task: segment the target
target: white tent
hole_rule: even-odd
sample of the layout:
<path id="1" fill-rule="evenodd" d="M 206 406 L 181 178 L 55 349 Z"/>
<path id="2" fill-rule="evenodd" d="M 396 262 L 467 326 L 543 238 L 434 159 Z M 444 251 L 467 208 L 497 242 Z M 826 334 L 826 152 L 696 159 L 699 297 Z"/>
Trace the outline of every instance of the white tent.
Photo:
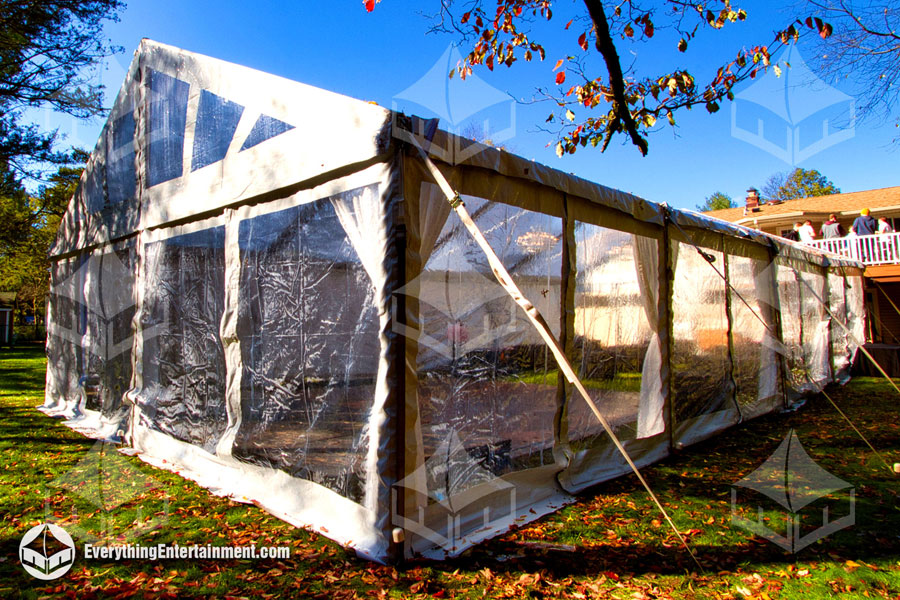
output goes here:
<path id="1" fill-rule="evenodd" d="M 609 438 L 565 382 L 537 332 L 496 281 L 486 260 L 450 208 L 422 161 L 421 146 L 434 158 L 519 286 L 548 320 L 590 392 L 637 464 L 647 464 L 743 420 L 781 408 L 830 381 L 845 377 L 863 327 L 860 266 L 735 226 L 658 205 L 453 136 L 377 106 L 146 40 L 139 48 L 53 247 L 45 412 L 66 416 L 71 425 L 95 437 L 122 437 L 145 461 L 179 471 L 217 492 L 253 501 L 286 521 L 313 528 L 375 560 L 448 555 L 568 503 L 575 492 L 628 471 Z"/>

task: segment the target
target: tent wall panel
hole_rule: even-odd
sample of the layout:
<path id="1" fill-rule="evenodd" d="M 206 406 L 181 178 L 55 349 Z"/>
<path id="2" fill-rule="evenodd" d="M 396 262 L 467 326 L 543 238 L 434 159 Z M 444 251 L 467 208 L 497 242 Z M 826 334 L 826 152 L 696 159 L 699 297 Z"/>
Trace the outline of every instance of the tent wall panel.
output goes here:
<path id="1" fill-rule="evenodd" d="M 82 267 L 86 261 L 86 255 L 56 261 L 51 265 L 50 290 L 48 301 L 48 331 L 47 346 L 48 366 L 44 408 L 48 411 L 72 415 L 77 409 L 77 401 L 81 396 L 81 378 L 84 358 L 81 343 L 86 325 L 86 306 L 83 301 L 84 284 Z"/>
<path id="2" fill-rule="evenodd" d="M 660 375 L 662 365 L 660 303 L 660 240 L 575 221 L 576 281 L 575 285 L 573 361 L 592 398 L 623 441 L 643 439 L 661 435 L 666 431 L 665 407 L 667 384 Z M 571 485 L 600 481 L 608 476 L 607 466 L 598 469 L 598 460 L 585 460 L 586 456 L 610 451 L 611 441 L 585 403 L 572 392 L 568 400 L 567 446 L 572 460 L 565 476 Z M 643 445 L 631 444 L 639 453 L 634 458 L 642 458 Z"/>
<path id="3" fill-rule="evenodd" d="M 366 419 L 376 383 L 379 349 L 374 289 L 328 198 L 240 222 L 239 247 L 241 262 L 238 334 L 241 340 L 243 374 L 241 383 L 242 413 L 232 452 L 237 459 L 286 471 L 296 477 L 313 480 L 357 502 L 362 501 L 366 453 Z"/>
<path id="4" fill-rule="evenodd" d="M 713 433 L 718 429 L 704 429 L 707 423 L 726 426 L 736 423 L 740 416 L 735 403 L 735 390 L 729 341 L 730 330 L 726 298 L 728 288 L 724 279 L 725 266 L 724 253 L 708 248 L 702 249 L 712 261 L 703 257 L 693 245 L 672 240 L 670 247 L 675 267 L 671 304 L 674 312 L 672 350 L 673 372 L 673 421 L 677 424 L 676 441 L 681 444 L 689 443 L 683 436 L 694 427 L 704 431 L 689 434 L 692 441 Z M 720 415 L 713 419 L 705 417 L 714 414 Z M 717 245 L 721 247 L 722 241 L 720 235 Z"/>
<path id="5" fill-rule="evenodd" d="M 780 321 L 783 346 L 782 357 L 784 364 L 784 379 L 786 387 L 785 392 L 789 399 L 796 398 L 806 387 L 809 382 L 807 368 L 804 362 L 804 355 L 802 343 L 803 337 L 803 330 L 801 286 L 797 271 L 779 257 L 776 261 L 777 284 Z"/>
<path id="6" fill-rule="evenodd" d="M 815 271 L 800 271 L 801 283 L 802 321 L 804 361 L 807 366 L 807 376 L 812 390 L 820 389 L 831 380 L 831 365 L 829 347 L 829 325 L 830 321 L 827 311 L 828 294 L 826 272 L 817 268 Z"/>
<path id="7" fill-rule="evenodd" d="M 729 293 L 732 316 L 732 357 L 736 387 L 736 398 L 739 405 L 741 418 L 747 419 L 769 412 L 781 404 L 781 383 L 776 349 L 778 344 L 772 281 L 770 261 L 729 254 L 728 267 Z"/>
<path id="8" fill-rule="evenodd" d="M 122 416 L 122 397 L 130 386 L 132 371 L 131 342 L 132 338 L 131 322 L 135 312 L 134 299 L 134 246 L 130 241 L 94 250 L 88 258 L 84 282 L 86 327 L 83 342 L 85 353 L 84 377 L 83 387 L 91 391 L 85 397 L 84 409 L 111 420 L 120 420 Z"/>
<path id="9" fill-rule="evenodd" d="M 55 262 L 51 269 L 51 291 L 48 308 L 51 326 L 48 331 L 48 370 L 46 411 L 65 415 L 77 421 L 78 428 L 97 437 L 114 437 L 124 428 L 125 410 L 122 401 L 124 393 L 129 389 L 132 375 L 132 320 L 134 315 L 135 251 L 133 240 L 105 246 Z"/>
<path id="10" fill-rule="evenodd" d="M 847 349 L 849 345 L 849 335 L 847 331 L 840 323 L 847 324 L 849 319 L 847 293 L 848 280 L 840 271 L 830 270 L 827 275 L 828 279 L 828 305 L 832 314 L 830 324 L 830 347 L 831 364 L 835 380 L 843 382 L 848 380 L 850 364 Z"/>
<path id="11" fill-rule="evenodd" d="M 142 424 L 212 452 L 227 424 L 225 402 L 225 358 L 218 332 L 224 309 L 225 229 L 219 226 L 174 236 L 147 244 L 145 249 L 144 298 L 141 326 L 143 338 L 143 387 L 137 394 Z"/>
<path id="12" fill-rule="evenodd" d="M 555 463 L 558 376 L 552 358 L 525 316 L 494 279 L 484 257 L 457 219 L 446 220 L 446 211 L 432 210 L 446 203 L 434 184 L 421 183 L 407 212 L 411 226 L 407 284 L 394 295 L 403 297 L 407 314 L 405 335 L 418 343 L 408 349 L 407 363 L 416 367 L 407 379 L 407 406 L 413 397 L 415 420 L 407 423 L 407 435 L 418 442 L 416 454 L 407 457 L 404 480 L 398 485 L 404 501 L 400 516 L 440 514 L 445 503 L 461 507 L 459 517 L 464 521 L 482 513 L 480 502 L 467 500 L 474 488 L 508 490 L 510 481 L 533 481 L 534 476 L 518 475 L 526 472 L 543 473 L 544 494 L 512 487 L 516 512 L 535 508 L 531 504 L 559 494 L 552 475 L 559 470 Z M 518 198 L 512 185 L 499 203 L 468 195 L 462 198 L 512 274 L 559 334 L 561 290 L 563 223 L 561 218 L 520 208 L 529 198 Z M 424 528 L 407 543 L 407 552 L 424 551 L 430 539 L 445 539 Z M 456 549 L 430 550 L 454 553 L 469 545 L 464 543 Z M 462 184 L 462 190 L 481 189 L 477 184 Z M 505 518 L 502 512 L 494 514 L 502 523 Z M 405 182 L 415 181 L 415 172 Z"/>
<path id="13" fill-rule="evenodd" d="M 852 365 L 855 356 L 859 349 L 858 345 L 864 342 L 865 338 L 866 317 L 864 311 L 865 293 L 862 273 L 861 269 L 841 268 L 840 271 L 844 277 L 847 318 L 846 324 L 852 333 L 848 336 L 847 345 L 845 351 L 848 357 L 848 361 Z"/>
<path id="14" fill-rule="evenodd" d="M 195 406 L 187 396 L 180 406 L 181 411 L 203 411 L 207 430 L 185 435 L 157 410 L 160 370 L 145 359 L 135 394 L 136 416 L 132 442 L 152 460 L 160 455 L 157 445 L 163 432 L 173 445 L 167 453 L 185 464 L 185 475 L 205 482 L 215 470 L 211 486 L 242 495 L 246 486 L 262 490 L 261 477 L 287 477 L 282 488 L 259 499 L 265 507 L 297 524 L 321 526 L 371 558 L 385 557 L 390 522 L 388 512 L 390 482 L 383 480 L 384 463 L 392 457 L 392 432 L 397 426 L 388 414 L 393 385 L 389 377 L 392 368 L 387 286 L 397 287 L 393 276 L 386 275 L 397 258 L 388 244 L 396 192 L 395 171 L 388 163 L 275 202 L 242 208 L 217 219 L 151 232 L 144 245 L 144 275 L 156 288 L 142 290 L 142 354 L 155 351 L 184 326 L 181 302 L 193 303 L 191 296 L 177 296 L 164 275 L 183 257 L 164 258 L 187 246 L 192 254 L 213 253 L 218 283 L 203 292 L 215 301 L 216 310 L 206 310 L 203 331 L 223 343 L 212 351 L 216 368 L 214 405 Z M 331 505 L 341 496 L 359 507 L 341 516 L 342 524 L 312 519 L 311 500 Z M 176 423 L 191 423 L 190 412 L 170 419 Z M 229 471 L 243 474 L 239 478 L 223 477 Z M 311 494 L 309 485 L 316 485 L 323 491 Z M 332 514 L 319 505 L 319 515 Z M 347 522 L 347 514 L 361 516 Z"/>
<path id="15" fill-rule="evenodd" d="M 418 302 L 424 327 L 418 351 L 418 393 L 425 454 L 431 456 L 438 444 L 454 432 L 463 437 L 468 453 L 481 457 L 494 475 L 554 462 L 549 453 L 554 443 L 551 425 L 556 406 L 557 380 L 552 358 L 521 312 L 492 277 L 490 268 L 460 223 L 447 222 L 420 277 Z M 524 289 L 551 323 L 559 323 L 562 220 L 473 197 L 464 197 L 482 229 Z"/>

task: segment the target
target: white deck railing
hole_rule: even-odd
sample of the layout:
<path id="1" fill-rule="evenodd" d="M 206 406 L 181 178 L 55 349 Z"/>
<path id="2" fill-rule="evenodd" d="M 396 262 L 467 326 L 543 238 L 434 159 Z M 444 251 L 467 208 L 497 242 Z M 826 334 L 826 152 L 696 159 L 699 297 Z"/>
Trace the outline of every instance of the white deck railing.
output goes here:
<path id="1" fill-rule="evenodd" d="M 818 249 L 842 255 L 862 262 L 867 265 L 895 264 L 900 263 L 900 233 L 881 234 L 860 236 L 853 236 L 815 240 L 806 244 Z"/>

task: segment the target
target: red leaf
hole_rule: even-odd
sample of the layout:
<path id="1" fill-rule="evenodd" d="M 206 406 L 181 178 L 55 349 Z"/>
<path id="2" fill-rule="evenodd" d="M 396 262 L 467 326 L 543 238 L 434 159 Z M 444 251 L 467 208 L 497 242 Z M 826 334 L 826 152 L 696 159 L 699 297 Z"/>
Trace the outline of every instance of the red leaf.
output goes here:
<path id="1" fill-rule="evenodd" d="M 588 50 L 588 46 L 585 33 L 582 33 L 580 37 L 578 39 L 578 43 L 580 47 L 584 50 Z"/>
<path id="2" fill-rule="evenodd" d="M 556 76 L 556 85 L 560 85 L 565 82 L 565 80 L 566 76 L 564 71 L 560 71 Z"/>
<path id="3" fill-rule="evenodd" d="M 556 71 L 562 65 L 564 61 L 563 59 L 559 59 L 553 69 L 553 71 Z"/>
<path id="4" fill-rule="evenodd" d="M 371 12 L 375 9 L 376 0 L 364 0 L 364 4 L 367 11 L 367 12 Z"/>
<path id="5" fill-rule="evenodd" d="M 574 20 L 570 20 L 565 26 L 564 30 L 568 30 L 571 25 L 573 21 Z"/>

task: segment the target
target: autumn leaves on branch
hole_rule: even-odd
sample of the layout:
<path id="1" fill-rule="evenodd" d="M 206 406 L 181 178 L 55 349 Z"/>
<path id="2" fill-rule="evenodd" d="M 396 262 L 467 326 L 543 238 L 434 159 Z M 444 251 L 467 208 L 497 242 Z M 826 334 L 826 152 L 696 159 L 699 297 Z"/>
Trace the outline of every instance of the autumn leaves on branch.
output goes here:
<path id="1" fill-rule="evenodd" d="M 798 39 L 802 30 L 809 29 L 826 39 L 831 33 L 831 26 L 816 17 L 797 20 L 776 34 L 771 43 L 740 49 L 734 59 L 718 68 L 714 77 L 704 85 L 698 85 L 694 76 L 686 68 L 651 76 L 638 77 L 623 70 L 616 44 L 627 41 L 647 41 L 662 27 L 676 31 L 678 40 L 673 49 L 684 54 L 700 29 L 722 30 L 730 24 L 746 20 L 748 15 L 729 0 L 715 0 L 705 3 L 680 0 L 665 0 L 661 7 L 641 8 L 632 0 L 625 0 L 608 12 L 601 0 L 583 0 L 586 14 L 565 23 L 566 32 L 577 22 L 574 32 L 582 56 L 568 56 L 555 64 L 554 88 L 544 94 L 558 106 L 546 121 L 558 124 L 556 150 L 559 157 L 590 144 L 604 151 L 617 133 L 625 134 L 644 156 L 648 151 L 648 134 L 663 117 L 674 127 L 676 111 L 702 104 L 710 113 L 718 112 L 722 99 L 733 100 L 732 88 L 739 82 L 754 78 L 769 67 L 780 74 L 781 68 L 772 63 L 771 56 L 782 46 Z M 497 0 L 493 9 L 480 0 L 468 3 L 464 12 L 457 18 L 453 11 L 453 0 L 441 0 L 439 30 L 455 32 L 471 43 L 471 50 L 450 74 L 466 78 L 479 64 L 491 70 L 500 65 L 511 66 L 518 60 L 546 59 L 545 47 L 531 36 L 532 24 L 539 20 L 552 21 L 553 15 L 550 0 Z M 587 74 L 583 66 L 591 51 L 591 46 L 601 56 L 606 68 L 603 75 Z M 565 87 L 568 74 L 580 79 Z M 375 8 L 375 0 L 364 3 L 369 11 Z M 583 113 L 585 109 L 593 112 L 580 118 L 576 111 Z M 606 107 L 604 115 L 594 113 Z"/>

